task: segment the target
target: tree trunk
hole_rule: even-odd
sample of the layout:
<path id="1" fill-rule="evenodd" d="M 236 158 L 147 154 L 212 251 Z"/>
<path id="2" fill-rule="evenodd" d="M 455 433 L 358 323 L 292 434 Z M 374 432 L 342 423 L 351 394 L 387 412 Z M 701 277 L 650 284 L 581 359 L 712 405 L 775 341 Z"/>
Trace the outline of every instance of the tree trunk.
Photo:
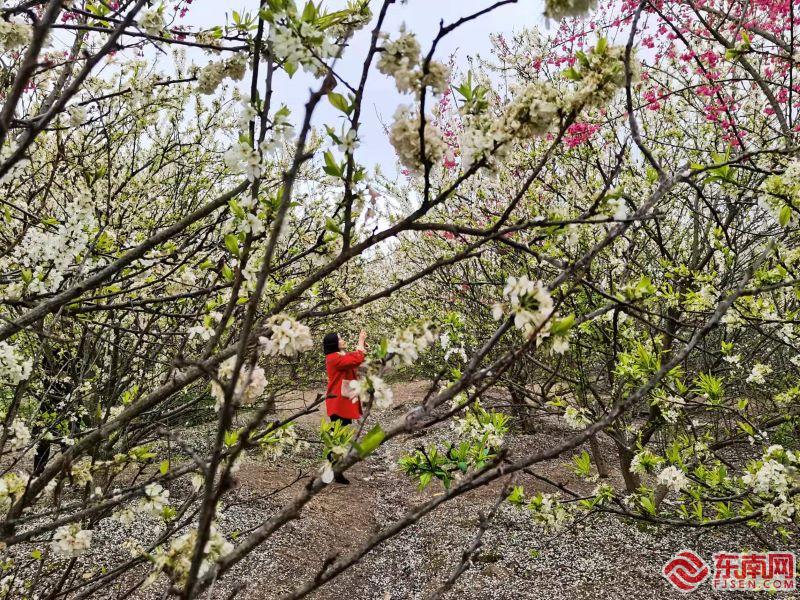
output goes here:
<path id="1" fill-rule="evenodd" d="M 609 476 L 608 467 L 599 444 L 596 438 L 596 435 L 592 435 L 589 440 L 591 454 L 600 478 L 608 478 Z"/>
<path id="2" fill-rule="evenodd" d="M 634 454 L 629 450 L 618 445 L 618 452 L 621 471 L 626 487 L 627 492 L 632 493 L 636 491 L 641 485 L 640 477 L 631 471 L 631 464 Z"/>

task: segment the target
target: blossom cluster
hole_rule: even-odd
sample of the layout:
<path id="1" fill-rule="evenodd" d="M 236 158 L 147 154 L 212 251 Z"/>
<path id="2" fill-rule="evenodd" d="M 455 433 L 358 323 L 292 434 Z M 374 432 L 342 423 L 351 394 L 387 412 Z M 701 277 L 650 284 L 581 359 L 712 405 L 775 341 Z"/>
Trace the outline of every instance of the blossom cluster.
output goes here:
<path id="1" fill-rule="evenodd" d="M 475 401 L 474 405 L 467 411 L 464 416 L 453 420 L 453 426 L 458 436 L 474 443 L 481 443 L 491 448 L 500 448 L 503 444 L 504 437 L 508 431 L 508 424 L 509 416 L 495 411 L 486 411 L 479 402 Z"/>
<path id="2" fill-rule="evenodd" d="M 179 585 L 183 584 L 188 576 L 191 566 L 194 549 L 197 541 L 197 530 L 193 529 L 171 540 L 168 546 L 159 547 L 154 553 L 151 559 L 153 567 L 146 583 L 151 584 L 155 581 L 160 573 L 168 574 L 172 581 Z M 209 532 L 209 538 L 203 550 L 203 559 L 199 571 L 199 575 L 201 578 L 218 559 L 230 553 L 233 549 L 233 545 L 227 541 L 213 524 Z"/>
<path id="3" fill-rule="evenodd" d="M 238 53 L 233 56 L 223 61 L 212 61 L 199 70 L 197 77 L 197 88 L 200 93 L 208 95 L 214 94 L 221 83 L 227 78 L 237 81 L 242 80 L 245 74 L 247 63 L 247 56 L 243 53 Z"/>
<path id="4" fill-rule="evenodd" d="M 56 291 L 89 245 L 98 224 L 91 195 L 86 190 L 79 190 L 64 208 L 64 219 L 54 228 L 41 226 L 29 227 L 21 243 L 16 246 L 11 256 L 0 262 L 0 268 L 10 267 L 6 260 L 17 264 L 23 273 L 22 279 L 10 286 L 7 293 L 13 298 L 21 295 L 26 284 L 28 294 L 44 294 Z M 82 266 L 86 268 L 91 267 L 90 261 L 84 260 Z"/>
<path id="5" fill-rule="evenodd" d="M 469 169 L 475 162 L 487 158 L 492 166 L 507 156 L 509 150 L 508 143 L 514 139 L 526 140 L 546 134 L 553 126 L 561 112 L 562 103 L 553 85 L 541 82 L 536 82 L 517 88 L 512 99 L 498 118 L 482 119 L 465 129 L 461 137 L 462 168 Z"/>
<path id="6" fill-rule="evenodd" d="M 272 52 L 278 60 L 282 61 L 290 74 L 299 66 L 305 71 L 318 76 L 324 75 L 327 70 L 326 60 L 340 56 L 341 47 L 336 38 L 343 40 L 356 28 L 363 26 L 363 22 L 354 20 L 346 31 L 339 28 L 331 28 L 327 31 L 306 20 L 298 21 L 286 12 L 279 11 L 273 11 L 273 21 L 269 31 L 268 38 Z"/>
<path id="7" fill-rule="evenodd" d="M 351 398 L 353 402 L 360 401 L 367 401 L 371 393 L 374 399 L 375 405 L 378 409 L 385 409 L 391 407 L 393 402 L 393 392 L 387 383 L 375 373 L 356 380 L 348 380 L 344 394 Z"/>
<path id="8" fill-rule="evenodd" d="M 271 356 L 279 355 L 288 356 L 295 356 L 300 353 L 309 350 L 313 347 L 313 340 L 311 336 L 309 327 L 301 323 L 295 319 L 285 314 L 278 314 L 271 317 L 266 324 L 270 331 L 270 335 L 260 337 L 259 341 L 265 352 Z"/>
<path id="9" fill-rule="evenodd" d="M 689 480 L 684 472 L 679 468 L 673 465 L 669 465 L 661 470 L 657 477 L 657 483 L 664 486 L 670 490 L 679 493 L 689 487 Z"/>
<path id="10" fill-rule="evenodd" d="M 284 455 L 287 450 L 298 451 L 308 448 L 309 444 L 308 442 L 299 438 L 296 427 L 294 423 L 288 423 L 271 430 L 265 435 L 259 438 L 259 445 L 265 456 L 272 458 L 278 458 Z"/>
<path id="11" fill-rule="evenodd" d="M 547 532 L 554 532 L 558 531 L 573 521 L 573 513 L 559 500 L 558 495 L 539 492 L 531 498 L 527 508 L 531 513 L 536 524 Z"/>
<path id="12" fill-rule="evenodd" d="M 430 87 L 435 94 L 442 94 L 447 90 L 450 72 L 447 66 L 437 61 L 431 60 L 428 65 L 427 72 L 424 76 L 420 58 L 420 46 L 414 34 L 406 31 L 404 24 L 400 31 L 400 35 L 394 40 L 389 40 L 388 36 L 384 34 L 384 41 L 381 55 L 376 66 L 380 72 L 393 77 L 398 91 L 402 93 L 412 92 L 419 93 L 422 87 Z"/>
<path id="13" fill-rule="evenodd" d="M 412 172 L 419 172 L 423 166 L 422 155 L 422 149 L 420 145 L 420 119 L 419 114 L 412 111 L 410 107 L 401 104 L 395 112 L 393 123 L 390 130 L 390 141 L 396 152 L 401 164 Z M 430 118 L 426 116 L 424 131 L 424 146 L 426 162 L 434 164 L 440 162 L 444 156 L 448 148 L 443 138 L 441 130 L 432 123 Z"/>
<path id="14" fill-rule="evenodd" d="M 0 20 L 0 46 L 6 50 L 11 50 L 25 46 L 30 42 L 32 31 L 30 25 L 21 22 Z"/>
<path id="15" fill-rule="evenodd" d="M 514 324 L 516 328 L 521 330 L 529 337 L 535 334 L 544 337 L 548 334 L 550 327 L 550 319 L 553 314 L 553 300 L 545 286 L 541 281 L 532 281 L 524 275 L 518 278 L 510 275 L 503 291 L 503 296 L 507 301 L 507 306 L 514 316 Z M 506 305 L 497 302 L 493 307 L 493 316 L 496 321 L 503 317 Z"/>
<path id="16" fill-rule="evenodd" d="M 159 36 L 162 34 L 164 27 L 163 10 L 163 5 L 158 7 L 147 10 L 143 10 L 139 19 L 139 25 L 149 36 Z"/>
<path id="17" fill-rule="evenodd" d="M 7 511 L 13 503 L 21 498 L 27 487 L 29 478 L 27 474 L 9 471 L 0 477 L 0 510 Z"/>
<path id="18" fill-rule="evenodd" d="M 27 379 L 30 375 L 33 363 L 32 358 L 25 358 L 22 354 L 19 349 L 3 341 L 0 344 L 0 379 L 8 385 L 14 386 Z"/>
<path id="19" fill-rule="evenodd" d="M 59 556 L 70 558 L 83 554 L 90 549 L 92 538 L 92 530 L 83 530 L 78 522 L 58 527 L 55 531 L 51 546 L 54 553 Z"/>
<path id="20" fill-rule="evenodd" d="M 766 499 L 763 505 L 762 509 L 768 520 L 774 523 L 789 523 L 795 515 L 800 514 L 800 500 L 797 495 L 791 495 L 790 491 L 797 487 L 800 476 L 800 453 L 787 449 L 780 445 L 775 444 L 767 448 L 762 460 L 750 465 L 748 472 L 742 478 L 742 482 L 746 485 L 756 494 Z"/>
<path id="21" fill-rule="evenodd" d="M 435 330 L 429 322 L 424 321 L 406 328 L 402 330 L 389 339 L 387 347 L 387 352 L 390 356 L 387 362 L 388 366 L 396 366 L 400 364 L 412 365 L 419 357 L 419 354 L 436 342 L 436 337 Z"/>
<path id="22" fill-rule="evenodd" d="M 764 385 L 766 381 L 765 377 L 772 373 L 772 368 L 768 365 L 760 363 L 755 363 L 751 371 L 746 380 L 747 383 L 752 383 L 760 385 Z"/>
<path id="23" fill-rule="evenodd" d="M 233 394 L 233 403 L 238 404 L 250 404 L 260 397 L 267 385 L 264 369 L 256 364 L 251 370 L 248 366 L 243 366 L 240 371 Z M 237 357 L 236 354 L 221 363 L 218 369 L 217 380 L 211 382 L 211 392 L 216 401 L 214 409 L 218 410 L 224 405 L 225 397 L 225 390 L 223 386 L 231 380 Z"/>
<path id="24" fill-rule="evenodd" d="M 269 156 L 281 148 L 283 144 L 291 140 L 294 135 L 294 129 L 288 118 L 289 113 L 288 109 L 282 108 L 273 116 L 270 132 L 260 144 L 258 148 L 254 148 L 249 139 L 241 139 L 235 143 L 231 147 L 225 154 L 224 158 L 227 166 L 237 172 L 243 172 L 249 181 L 253 181 L 262 175 L 264 167 L 264 160 Z M 255 116 L 254 108 L 245 102 L 245 107 L 240 115 L 240 127 L 245 128 L 250 119 Z M 245 203 L 241 200 L 242 208 L 249 208 Z"/>

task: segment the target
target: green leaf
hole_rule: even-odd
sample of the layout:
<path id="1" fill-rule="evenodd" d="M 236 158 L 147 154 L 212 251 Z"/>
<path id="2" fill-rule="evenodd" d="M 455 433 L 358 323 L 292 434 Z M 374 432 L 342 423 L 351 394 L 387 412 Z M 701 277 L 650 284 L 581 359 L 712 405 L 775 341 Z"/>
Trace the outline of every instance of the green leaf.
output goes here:
<path id="1" fill-rule="evenodd" d="M 606 51 L 607 47 L 607 40 L 605 37 L 601 37 L 598 41 L 596 48 L 596 53 L 598 54 L 602 54 Z"/>
<path id="2" fill-rule="evenodd" d="M 245 211 L 241 208 L 235 200 L 230 200 L 229 205 L 231 211 L 236 217 L 240 219 L 244 219 L 246 215 Z"/>
<path id="3" fill-rule="evenodd" d="M 385 437 L 385 433 L 382 429 L 379 424 L 366 434 L 360 444 L 355 445 L 357 450 L 362 458 L 364 458 L 375 450 L 381 443 Z"/>
<path id="4" fill-rule="evenodd" d="M 747 423 L 743 422 L 744 421 L 739 421 L 737 424 L 739 428 L 750 436 L 754 436 L 755 432 L 753 427 Z"/>
<path id="5" fill-rule="evenodd" d="M 325 151 L 323 156 L 325 162 L 324 171 L 325 173 L 334 177 L 342 177 L 342 169 L 336 162 L 333 155 L 330 151 Z"/>
<path id="6" fill-rule="evenodd" d="M 327 96 L 330 103 L 337 109 L 346 114 L 348 114 L 351 112 L 352 108 L 346 98 L 341 94 L 333 92 L 330 92 Z"/>
<path id="7" fill-rule="evenodd" d="M 341 234 L 341 231 L 338 225 L 331 217 L 327 217 L 325 225 L 326 230 L 339 234 Z"/>
<path id="8" fill-rule="evenodd" d="M 551 335 L 556 336 L 562 336 L 568 332 L 572 327 L 574 323 L 575 319 L 575 314 L 571 314 L 567 316 L 554 322 L 551 328 Z"/>
<path id="9" fill-rule="evenodd" d="M 283 64 L 283 69 L 291 79 L 298 69 L 298 65 L 296 63 L 289 61 L 285 61 Z"/>
<path id="10" fill-rule="evenodd" d="M 779 222 L 781 226 L 785 227 L 790 221 L 792 213 L 791 207 L 785 204 L 781 209 L 779 215 Z"/>
<path id="11" fill-rule="evenodd" d="M 233 234 L 226 234 L 224 241 L 226 247 L 231 254 L 238 257 L 240 253 L 239 249 L 239 245 L 237 236 Z"/>
<path id="12" fill-rule="evenodd" d="M 573 81 L 579 81 L 583 78 L 580 73 L 572 67 L 570 67 L 561 73 L 566 78 Z"/>
<path id="13" fill-rule="evenodd" d="M 584 477 L 589 477 L 591 473 L 591 458 L 588 452 L 584 450 L 581 454 L 573 457 L 574 467 L 574 472 L 578 475 Z"/>
<path id="14" fill-rule="evenodd" d="M 420 480 L 419 489 L 424 490 L 428 486 L 431 481 L 432 477 L 432 472 L 425 472 L 420 476 Z"/>
<path id="15" fill-rule="evenodd" d="M 229 431 L 225 433 L 224 442 L 227 447 L 231 447 L 237 443 L 239 436 L 239 431 Z"/>
<path id="16" fill-rule="evenodd" d="M 317 10 L 312 0 L 309 0 L 305 6 L 301 17 L 302 21 L 311 23 L 316 19 L 317 15 Z"/>
<path id="17" fill-rule="evenodd" d="M 225 280 L 229 282 L 233 281 L 234 277 L 234 274 L 231 268 L 226 264 L 222 266 L 222 275 Z"/>
<path id="18" fill-rule="evenodd" d="M 31 553 L 31 557 L 35 560 L 40 560 L 42 556 L 42 551 L 37 548 L 38 549 L 34 549 Z"/>
<path id="19" fill-rule="evenodd" d="M 166 459 L 161 461 L 159 469 L 162 475 L 166 475 L 169 469 L 170 463 L 168 459 Z"/>

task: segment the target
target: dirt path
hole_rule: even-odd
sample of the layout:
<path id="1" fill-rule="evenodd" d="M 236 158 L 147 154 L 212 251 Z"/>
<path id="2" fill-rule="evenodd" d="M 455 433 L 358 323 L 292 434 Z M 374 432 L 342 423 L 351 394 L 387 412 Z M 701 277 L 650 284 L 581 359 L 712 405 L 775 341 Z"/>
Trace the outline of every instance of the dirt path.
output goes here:
<path id="1" fill-rule="evenodd" d="M 485 536 L 483 546 L 475 561 L 447 597 L 485 599 L 686 598 L 672 590 L 660 574 L 661 566 L 678 550 L 691 547 L 709 559 L 712 552 L 753 547 L 757 540 L 742 529 L 700 532 L 627 524 L 609 516 L 593 516 L 555 535 L 547 535 L 534 526 L 527 512 L 504 504 Z M 397 458 L 417 446 L 452 438 L 449 428 L 440 426 L 420 437 L 397 438 L 348 472 L 351 486 L 331 485 L 306 506 L 298 519 L 288 524 L 233 569 L 204 597 L 227 598 L 233 589 L 245 585 L 234 597 L 258 600 L 280 598 L 317 574 L 326 558 L 358 548 L 373 532 L 403 516 L 410 508 L 442 492 L 437 482 L 421 493 L 397 468 Z M 499 496 L 499 482 L 457 498 L 377 548 L 361 562 L 311 595 L 318 600 L 361 599 L 423 599 L 440 585 L 474 537 L 480 511 L 488 509 Z M 319 446 L 301 454 L 281 458 L 278 465 L 258 455 L 247 456 L 239 472 L 240 485 L 218 517 L 221 529 L 233 539 L 244 534 L 273 515 L 320 466 Z M 95 537 L 101 552 L 105 547 L 108 559 L 120 552 L 121 540 L 131 536 L 143 542 L 153 537 L 153 525 L 143 522 L 122 533 L 113 521 L 103 522 Z M 551 426 L 534 435 L 512 434 L 506 440 L 514 452 L 533 452 L 561 441 L 570 432 Z M 424 381 L 395 386 L 396 406 L 371 418 L 384 422 L 395 418 L 424 395 Z M 537 471 L 556 481 L 581 487 L 565 465 L 569 456 L 542 465 Z M 310 440 L 315 437 L 322 412 L 302 417 L 298 427 Z M 279 407 L 282 412 L 314 400 L 314 390 L 301 393 Z M 526 475 L 521 481 L 529 492 L 539 489 L 554 490 Z M 186 431 L 187 440 L 195 437 L 202 444 L 208 434 L 201 428 Z M 154 599 L 160 596 L 157 584 L 133 597 Z M 707 584 L 691 598 L 716 598 Z M 182 491 L 176 484 L 171 497 L 180 499 Z"/>

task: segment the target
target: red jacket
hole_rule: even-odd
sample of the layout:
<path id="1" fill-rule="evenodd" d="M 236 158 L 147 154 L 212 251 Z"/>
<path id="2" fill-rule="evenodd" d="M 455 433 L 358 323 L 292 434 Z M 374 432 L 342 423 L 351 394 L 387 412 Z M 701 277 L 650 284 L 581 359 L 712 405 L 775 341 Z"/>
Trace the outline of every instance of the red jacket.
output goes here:
<path id="1" fill-rule="evenodd" d="M 362 413 L 360 401 L 353 402 L 350 398 L 342 396 L 342 381 L 357 379 L 356 369 L 364 360 L 365 356 L 364 352 L 358 350 L 342 354 L 336 352 L 326 355 L 326 368 L 328 379 L 326 398 L 326 407 L 328 416 L 336 415 L 340 417 L 354 420 L 360 418 Z"/>

